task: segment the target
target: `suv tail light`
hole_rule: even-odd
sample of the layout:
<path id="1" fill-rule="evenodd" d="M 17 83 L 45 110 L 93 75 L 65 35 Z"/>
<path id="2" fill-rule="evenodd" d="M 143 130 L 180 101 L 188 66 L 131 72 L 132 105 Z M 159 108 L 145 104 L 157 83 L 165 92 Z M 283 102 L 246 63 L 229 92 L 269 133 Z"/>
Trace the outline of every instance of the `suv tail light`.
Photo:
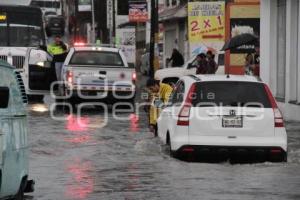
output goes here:
<path id="1" fill-rule="evenodd" d="M 194 94 L 196 87 L 196 86 L 197 85 L 193 84 L 190 89 L 187 96 L 183 106 L 180 111 L 178 117 L 177 125 L 180 126 L 189 126 L 190 108 L 191 110 L 192 104 L 192 98 Z"/>
<path id="2" fill-rule="evenodd" d="M 189 120 L 190 110 L 191 106 L 189 105 L 184 105 L 180 111 L 178 118 L 177 125 L 182 126 L 189 126 Z"/>
<path id="3" fill-rule="evenodd" d="M 280 111 L 278 108 L 273 108 L 274 112 L 275 127 L 284 127 L 284 120 Z"/>
<path id="4" fill-rule="evenodd" d="M 73 82 L 73 72 L 69 71 L 67 71 L 66 75 L 66 79 L 68 84 L 72 84 Z"/>
<path id="5" fill-rule="evenodd" d="M 282 115 L 272 94 L 271 91 L 267 85 L 265 83 L 265 89 L 268 95 L 269 100 L 273 109 L 274 115 L 274 127 L 284 127 L 284 120 Z"/>

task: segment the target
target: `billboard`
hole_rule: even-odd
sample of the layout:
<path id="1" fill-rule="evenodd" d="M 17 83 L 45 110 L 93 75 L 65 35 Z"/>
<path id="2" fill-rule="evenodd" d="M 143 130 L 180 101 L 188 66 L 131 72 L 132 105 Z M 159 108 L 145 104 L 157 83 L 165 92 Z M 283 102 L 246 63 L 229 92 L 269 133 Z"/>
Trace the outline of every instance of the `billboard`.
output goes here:
<path id="1" fill-rule="evenodd" d="M 217 54 L 224 44 L 225 40 L 225 1 L 218 1 L 216 2 L 192 2 L 188 3 L 188 14 L 189 32 L 190 54 L 192 57 L 200 53 L 210 50 Z"/>
<path id="2" fill-rule="evenodd" d="M 92 4 L 91 0 L 78 0 L 78 11 L 81 12 L 91 12 L 92 10 Z"/>
<path id="3" fill-rule="evenodd" d="M 129 5 L 129 21 L 132 22 L 147 22 L 148 20 L 148 13 L 147 2 L 130 2 Z"/>
<path id="4" fill-rule="evenodd" d="M 127 59 L 127 62 L 130 63 L 135 63 L 136 61 L 136 42 L 135 44 L 136 39 L 135 28 L 118 28 L 116 31 L 116 37 L 117 45 L 121 48 Z"/>

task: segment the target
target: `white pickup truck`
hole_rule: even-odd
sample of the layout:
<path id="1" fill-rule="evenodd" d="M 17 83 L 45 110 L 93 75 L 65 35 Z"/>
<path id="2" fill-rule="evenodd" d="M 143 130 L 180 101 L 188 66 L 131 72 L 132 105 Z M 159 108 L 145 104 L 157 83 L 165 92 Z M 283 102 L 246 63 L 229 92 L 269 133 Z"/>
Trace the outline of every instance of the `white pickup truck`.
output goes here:
<path id="1" fill-rule="evenodd" d="M 95 46 L 78 46 L 70 48 L 70 50 L 64 63 L 62 69 L 62 76 L 61 74 L 63 85 L 59 88 L 60 96 L 63 96 L 65 100 L 73 106 L 83 101 L 94 102 L 104 102 L 111 103 L 118 101 L 133 102 L 135 97 L 136 85 L 135 87 L 136 75 L 135 69 L 129 67 L 126 58 L 120 49 L 109 47 L 104 47 L 93 45 Z"/>
<path id="2" fill-rule="evenodd" d="M 196 73 L 196 67 L 197 65 L 196 56 L 194 56 L 187 62 L 183 65 L 184 66 L 178 67 L 166 68 L 157 70 L 155 74 L 155 78 L 156 80 L 160 80 L 163 83 L 174 84 L 178 81 L 180 77 L 187 75 L 195 75 Z M 224 64 L 224 53 L 220 53 L 216 56 L 216 60 L 218 65 L 218 69 L 216 73 L 217 74 L 223 74 L 225 73 Z"/>

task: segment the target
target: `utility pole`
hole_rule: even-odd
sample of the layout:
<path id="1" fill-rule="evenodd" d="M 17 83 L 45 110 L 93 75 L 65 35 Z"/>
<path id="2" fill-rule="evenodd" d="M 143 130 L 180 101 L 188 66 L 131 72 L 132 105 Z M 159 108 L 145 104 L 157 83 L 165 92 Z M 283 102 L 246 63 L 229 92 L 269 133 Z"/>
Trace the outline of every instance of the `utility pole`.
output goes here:
<path id="1" fill-rule="evenodd" d="M 95 43 L 95 11 L 94 7 L 95 9 L 94 4 L 94 0 L 91 0 L 91 2 L 92 6 L 91 4 L 92 10 L 92 33 L 91 35 L 92 41 L 90 42 Z"/>
<path id="2" fill-rule="evenodd" d="M 154 78 L 154 74 L 155 72 L 159 67 L 159 63 L 158 58 L 156 54 L 158 39 L 158 0 L 151 0 L 151 23 L 150 48 L 150 57 L 149 55 L 150 63 L 150 68 L 149 73 L 150 77 Z"/>

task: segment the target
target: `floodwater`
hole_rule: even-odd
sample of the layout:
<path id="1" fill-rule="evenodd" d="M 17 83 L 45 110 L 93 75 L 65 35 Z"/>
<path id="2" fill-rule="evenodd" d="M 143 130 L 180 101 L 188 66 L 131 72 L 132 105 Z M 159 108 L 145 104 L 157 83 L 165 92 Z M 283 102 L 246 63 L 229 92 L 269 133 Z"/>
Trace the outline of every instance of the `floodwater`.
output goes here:
<path id="1" fill-rule="evenodd" d="M 55 112 L 55 117 L 60 118 L 55 120 L 51 116 L 49 104 L 30 104 L 28 108 L 29 112 L 30 170 L 30 177 L 36 181 L 36 191 L 29 195 L 26 199 L 43 200 L 79 200 L 124 199 L 128 200 L 147 199 L 181 200 L 185 199 L 222 200 L 244 200 L 261 199 L 296 200 L 300 199 L 300 123 L 287 123 L 289 142 L 289 155 L 287 163 L 234 164 L 225 163 L 212 164 L 200 163 L 189 163 L 170 158 L 164 145 L 147 130 L 147 116 L 143 113 L 139 114 L 127 113 L 119 115 L 128 119 L 124 120 L 116 120 L 110 112 L 106 117 L 103 111 L 92 108 L 85 109 L 81 117 L 60 112 Z M 108 125 L 103 126 L 106 120 Z"/>

